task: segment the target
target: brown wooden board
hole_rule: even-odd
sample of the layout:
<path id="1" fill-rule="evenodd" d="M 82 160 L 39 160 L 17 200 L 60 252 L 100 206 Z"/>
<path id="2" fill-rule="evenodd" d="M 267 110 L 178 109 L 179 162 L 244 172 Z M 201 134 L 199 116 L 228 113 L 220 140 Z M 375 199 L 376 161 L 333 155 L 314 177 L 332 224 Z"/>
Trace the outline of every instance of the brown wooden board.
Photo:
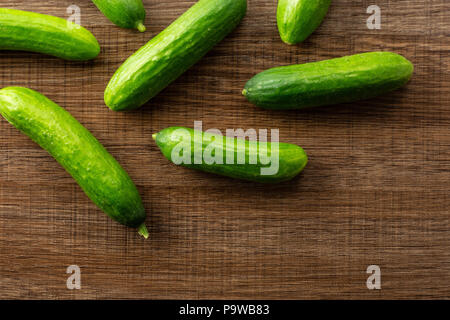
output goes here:
<path id="1" fill-rule="evenodd" d="M 23 9 L 67 18 L 66 8 L 74 3 L 81 8 L 81 24 L 92 31 L 102 46 L 101 56 L 93 62 L 73 63 L 38 54 L 19 52 L 0 52 L 0 86 L 26 86 L 41 92 L 65 108 L 90 130 L 120 162 L 137 184 L 148 212 L 149 240 L 145 241 L 134 232 L 112 221 L 91 202 L 69 175 L 43 150 L 1 118 L 0 125 L 0 298 L 90 299 L 105 298 L 168 298 L 189 299 L 232 298 L 277 299 L 326 298 L 377 299 L 400 298 L 450 298 L 450 13 L 450 2 L 446 0 L 334 0 L 324 24 L 303 45 L 289 46 L 281 43 L 276 26 L 276 0 L 249 0 L 248 14 L 239 27 L 202 60 L 143 108 L 129 113 L 114 113 L 103 104 L 103 91 L 114 71 L 128 56 L 167 26 L 196 1 L 190 0 L 144 0 L 148 13 L 147 32 L 143 34 L 114 26 L 87 0 L 30 1 L 20 0 L 0 0 L 0 7 Z M 417 67 L 412 81 L 403 89 L 373 100 L 306 111 L 288 112 L 265 111 L 249 104 L 241 94 L 245 82 L 255 74 L 270 67 L 315 61 L 357 53 L 378 50 L 394 51 L 410 59 Z M 250 128 L 279 128 L 281 141 L 302 145 L 310 156 L 310 164 L 301 176 L 290 182 L 272 186 L 237 181 L 176 167 L 163 157 L 151 139 L 152 134 L 169 126 L 193 126 L 195 120 L 202 120 L 205 129 Z M 369 30 L 366 25 L 368 6 L 374 4 L 382 9 L 382 30 Z M 82 290 L 68 290 L 66 269 L 70 264 L 81 267 Z M 366 268 L 373 264 L 381 267 L 382 290 L 368 290 Z"/>

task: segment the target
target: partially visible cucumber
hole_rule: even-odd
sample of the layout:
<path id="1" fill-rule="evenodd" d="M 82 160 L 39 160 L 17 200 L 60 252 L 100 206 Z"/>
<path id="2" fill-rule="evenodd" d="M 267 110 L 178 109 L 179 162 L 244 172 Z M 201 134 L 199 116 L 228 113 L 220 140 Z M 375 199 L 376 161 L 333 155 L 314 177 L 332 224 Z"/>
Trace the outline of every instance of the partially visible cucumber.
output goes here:
<path id="1" fill-rule="evenodd" d="M 248 81 L 242 94 L 250 101 L 263 108 L 280 110 L 285 109 L 297 109 L 351 102 L 375 97 L 400 88 L 408 82 L 412 75 L 414 68 L 411 62 L 398 54 L 386 52 L 372 52 L 312 63 L 274 68 L 258 74 Z"/>
<path id="2" fill-rule="evenodd" d="M 288 44 L 296 44 L 304 41 L 319 27 L 327 13 L 332 0 L 279 0 L 277 12 L 277 22 L 280 35 L 283 41 Z"/>
<path id="3" fill-rule="evenodd" d="M 167 28 L 151 40 L 128 59 L 116 72 L 106 88 L 104 97 L 106 105 L 113 110 L 118 111 L 138 108 L 147 102 L 197 62 L 239 24 L 246 12 L 247 4 L 246 0 L 200 0 Z"/>
<path id="4" fill-rule="evenodd" d="M 146 29 L 144 23 L 146 13 L 143 5 L 142 0 L 91 0 L 105 16 L 111 21 L 118 26 L 124 28 L 133 29 L 137 29 L 143 33 Z"/>
<path id="5" fill-rule="evenodd" d="M 17 87 L 11 87 L 0 90 L 0 113 L 12 124 L 50 153 L 73 177 L 93 202 L 113 219 L 128 227 L 138 228 L 141 235 L 148 238 L 148 232 L 144 223 L 146 216 L 140 196 L 134 184 L 128 175 L 115 159 L 111 156 L 92 134 L 65 110 L 41 94 L 30 89 Z"/>
<path id="6" fill-rule="evenodd" d="M 0 8 L 0 50 L 16 50 L 42 53 L 68 60 L 88 60 L 96 58 L 100 51 L 100 46 L 96 39 L 89 31 L 82 27 L 57 17 L 19 10 Z"/>
<path id="7" fill-rule="evenodd" d="M 290 180 L 299 174 L 304 168 L 308 161 L 305 151 L 297 145 L 282 143 L 275 144 L 271 143 L 265 143 L 215 135 L 183 127 L 170 127 L 153 136 L 157 144 L 166 158 L 173 163 L 189 168 L 234 178 L 263 183 L 276 183 Z"/>

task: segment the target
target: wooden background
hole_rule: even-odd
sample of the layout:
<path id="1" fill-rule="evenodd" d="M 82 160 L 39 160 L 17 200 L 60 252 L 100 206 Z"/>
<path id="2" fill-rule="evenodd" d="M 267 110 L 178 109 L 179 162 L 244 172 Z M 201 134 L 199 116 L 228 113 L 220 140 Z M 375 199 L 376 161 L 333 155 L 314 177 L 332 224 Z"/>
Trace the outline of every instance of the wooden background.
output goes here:
<path id="1" fill-rule="evenodd" d="M 450 102 L 450 2 L 446 0 L 334 0 L 324 25 L 302 45 L 286 46 L 279 38 L 276 26 L 276 0 L 249 0 L 248 14 L 240 26 L 200 62 L 139 111 L 124 114 L 108 111 L 103 102 L 103 90 L 115 70 L 127 57 L 191 6 L 195 0 L 146 0 L 148 31 L 144 34 L 115 27 L 87 0 L 0 0 L 0 7 L 23 9 L 65 17 L 67 7 L 75 2 L 81 9 L 81 23 L 95 34 L 102 47 L 101 55 L 93 62 L 73 63 L 37 54 L 10 52 L 0 52 L 0 86 L 26 86 L 41 92 L 68 110 L 97 137 L 128 171 L 140 190 L 147 211 L 151 240 L 144 241 L 136 233 L 110 220 L 91 203 L 71 177 L 45 152 L 1 118 L 0 125 L 0 298 L 90 299 L 105 298 L 148 298 L 207 299 L 211 298 L 320 299 L 450 298 Z M 270 67 L 312 61 L 375 50 L 393 50 L 413 61 L 416 67 L 414 78 L 403 90 L 370 101 L 298 112 L 269 112 L 252 106 L 240 94 L 245 82 L 256 73 Z M 205 128 L 279 128 L 282 141 L 303 145 L 310 157 L 310 164 L 300 177 L 291 182 L 273 186 L 264 186 L 177 168 L 165 160 L 151 139 L 151 134 L 171 125 L 192 126 L 195 120 L 202 120 Z M 366 268 L 373 264 L 380 265 L 382 274 L 382 290 L 369 291 L 366 287 Z M 71 291 L 66 288 L 66 268 L 70 265 L 81 266 L 83 289 Z M 378 4 L 382 11 L 382 30 L 367 30 L 367 6 Z"/>

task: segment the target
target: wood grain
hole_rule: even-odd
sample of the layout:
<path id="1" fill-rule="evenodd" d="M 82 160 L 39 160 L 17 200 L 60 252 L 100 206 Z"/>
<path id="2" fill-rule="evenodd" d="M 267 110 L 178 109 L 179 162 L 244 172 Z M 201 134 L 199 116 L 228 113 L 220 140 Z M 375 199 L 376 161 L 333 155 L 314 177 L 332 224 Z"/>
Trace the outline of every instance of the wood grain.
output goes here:
<path id="1" fill-rule="evenodd" d="M 114 71 L 130 54 L 163 29 L 196 1 L 192 0 L 146 0 L 148 31 L 143 34 L 115 27 L 88 1 L 59 0 L 51 1 L 0 0 L 0 6 L 27 10 L 67 17 L 66 8 L 75 2 L 81 9 L 81 23 L 95 34 L 102 47 L 102 54 L 94 62 L 72 63 L 41 55 L 21 52 L 0 52 L 0 86 L 26 86 L 41 92 L 68 110 L 97 137 L 128 171 L 138 186 L 147 209 L 151 240 L 144 241 L 135 233 L 110 220 L 91 203 L 68 174 L 45 152 L 2 119 L 0 125 L 0 298 L 43 299 L 151 298 L 208 299 L 212 298 L 297 299 L 328 299 L 450 298 L 450 191 L 450 2 L 446 0 L 381 0 L 371 1 L 335 0 L 324 23 L 310 39 L 298 46 L 285 46 L 278 37 L 275 19 L 276 1 L 250 0 L 248 13 L 241 26 L 190 70 L 142 109 L 129 113 L 114 113 L 103 105 L 103 90 Z M 375 100 L 299 112 L 270 112 L 252 106 L 239 94 L 245 82 L 256 73 L 270 67 L 312 61 L 375 50 L 395 51 L 413 61 L 416 67 L 414 78 L 405 88 Z M 174 167 L 164 159 L 151 139 L 151 134 L 171 125 L 192 126 L 195 120 L 202 120 L 205 128 L 279 128 L 282 141 L 302 145 L 310 155 L 310 165 L 297 180 L 275 186 L 261 186 Z M 380 265 L 382 272 L 382 290 L 369 291 L 366 287 L 366 267 L 372 264 Z M 66 289 L 66 267 L 75 264 L 82 268 L 82 289 L 73 291 Z M 382 30 L 368 30 L 366 9 L 373 3 L 382 8 Z"/>

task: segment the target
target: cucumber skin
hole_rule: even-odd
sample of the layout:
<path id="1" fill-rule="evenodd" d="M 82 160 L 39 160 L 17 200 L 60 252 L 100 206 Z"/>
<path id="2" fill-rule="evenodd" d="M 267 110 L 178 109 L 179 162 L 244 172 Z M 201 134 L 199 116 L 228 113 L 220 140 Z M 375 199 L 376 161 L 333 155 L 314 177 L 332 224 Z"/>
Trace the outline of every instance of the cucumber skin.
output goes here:
<path id="1" fill-rule="evenodd" d="M 50 153 L 74 178 L 93 202 L 113 219 L 122 224 L 134 228 L 139 226 L 145 221 L 146 215 L 140 196 L 134 184 L 128 175 L 115 159 L 111 156 L 95 137 L 65 110 L 41 94 L 30 89 L 17 87 L 11 87 L 0 90 L 0 113 L 13 125 Z"/>
<path id="2" fill-rule="evenodd" d="M 96 58 L 100 52 L 100 47 L 98 41 L 87 29 L 69 22 L 62 18 L 25 11 L 0 8 L 0 50 L 16 50 L 43 53 L 67 60 L 78 61 L 90 60 Z M 67 26 L 72 24 L 73 28 Z"/>
<path id="3" fill-rule="evenodd" d="M 138 28 L 139 24 L 143 24 L 146 16 L 146 12 L 142 2 L 142 0 L 91 0 L 103 14 L 111 21 L 116 25 L 120 27 L 125 28 L 131 29 Z"/>
<path id="4" fill-rule="evenodd" d="M 406 84 L 410 79 L 414 70 L 412 63 L 405 58 L 397 54 L 388 52 L 370 52 L 346 57 L 299 65 L 280 67 L 267 70 L 257 75 L 247 82 L 243 93 L 249 101 L 262 108 L 278 110 L 298 109 L 358 101 L 375 97 L 397 89 Z"/>
<path id="5" fill-rule="evenodd" d="M 168 27 L 150 41 L 129 58 L 125 62 L 114 74 L 105 91 L 105 102 L 107 106 L 116 111 L 135 109 L 146 103 L 197 62 L 209 51 L 237 26 L 245 15 L 247 6 L 247 0 L 200 0 Z"/>
<path id="6" fill-rule="evenodd" d="M 280 35 L 283 41 L 288 44 L 296 44 L 304 41 L 319 27 L 326 15 L 332 0 L 279 0 L 277 12 L 277 23 Z"/>
<path id="7" fill-rule="evenodd" d="M 266 176 L 261 175 L 261 168 L 264 167 L 258 160 L 258 164 L 252 165 L 248 164 L 249 155 L 253 152 L 258 152 L 258 143 L 246 141 L 245 148 L 246 160 L 246 164 L 241 165 L 237 164 L 194 164 L 194 150 L 196 146 L 202 147 L 202 154 L 206 146 L 214 140 L 213 135 L 188 128 L 178 127 L 170 127 L 155 135 L 156 142 L 165 157 L 172 162 L 172 150 L 182 141 L 187 141 L 191 140 L 191 164 L 181 164 L 181 166 L 193 169 L 238 179 L 262 183 L 278 183 L 288 181 L 292 179 L 296 176 L 304 169 L 308 162 L 308 158 L 306 152 L 300 147 L 296 145 L 284 143 L 279 143 L 279 171 L 276 175 Z M 230 149 L 230 145 L 237 146 L 231 149 L 235 151 L 235 160 L 239 145 L 235 142 L 240 139 L 223 136 L 224 145 L 223 152 L 224 158 L 223 163 L 226 163 L 226 150 Z M 270 154 L 272 144 L 268 143 L 268 154 Z M 203 136 L 202 142 L 198 137 Z M 194 136 L 195 132 L 199 133 Z"/>

